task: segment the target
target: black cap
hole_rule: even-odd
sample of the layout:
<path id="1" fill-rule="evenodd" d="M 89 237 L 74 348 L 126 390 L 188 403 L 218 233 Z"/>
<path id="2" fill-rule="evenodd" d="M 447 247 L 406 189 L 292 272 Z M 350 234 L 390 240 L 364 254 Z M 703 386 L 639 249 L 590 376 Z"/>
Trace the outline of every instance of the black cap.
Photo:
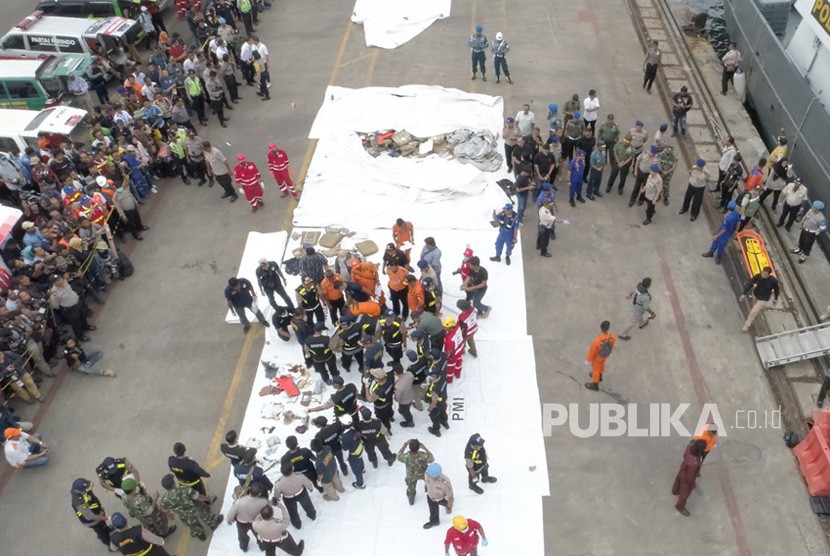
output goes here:
<path id="1" fill-rule="evenodd" d="M 317 331 L 321 331 L 326 330 L 327 326 L 324 322 L 316 322 L 314 326 L 314 330 Z"/>
<path id="2" fill-rule="evenodd" d="M 470 439 L 470 443 L 472 444 L 479 445 L 483 445 L 485 441 L 484 440 L 480 435 L 481 434 L 475 433 Z"/>
<path id="3" fill-rule="evenodd" d="M 331 380 L 332 384 L 340 386 L 344 385 L 345 381 L 344 380 L 341 376 L 333 376 Z"/>

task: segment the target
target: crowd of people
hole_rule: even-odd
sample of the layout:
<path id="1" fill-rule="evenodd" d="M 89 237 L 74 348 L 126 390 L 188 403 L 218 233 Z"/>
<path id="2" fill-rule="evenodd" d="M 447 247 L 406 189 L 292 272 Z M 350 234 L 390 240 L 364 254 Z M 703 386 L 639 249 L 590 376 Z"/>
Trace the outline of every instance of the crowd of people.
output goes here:
<path id="1" fill-rule="evenodd" d="M 179 176 L 186 185 L 196 179 L 199 186 L 219 184 L 226 199 L 237 201 L 237 190 L 246 196 L 253 212 L 263 205 L 260 170 L 241 153 L 232 166 L 223 152 L 198 136 L 195 121 L 207 126 L 210 111 L 221 126 L 227 126 L 226 112 L 242 99 L 237 75 L 250 84 L 258 84 L 260 98 L 269 99 L 268 52 L 265 45 L 247 31 L 244 3 L 221 0 L 206 2 L 203 8 L 191 5 L 185 15 L 194 40 L 176 34 L 168 35 L 162 19 L 143 6 L 140 19 L 152 50 L 146 63 L 132 56 L 114 85 L 106 80 L 113 70 L 104 58 L 95 59 L 89 83 L 82 77 L 73 78 L 69 85 L 79 105 L 87 109 L 85 141 L 61 136 L 45 136 L 24 151 L 13 150 L 11 161 L 19 173 L 18 180 L 7 179 L 0 190 L 6 201 L 19 207 L 24 213 L 3 253 L 11 276 L 0 307 L 2 351 L 8 362 L 0 372 L 2 392 L 32 404 L 43 398 L 36 384 L 54 375 L 53 361 L 63 355 L 71 369 L 109 376 L 115 373 L 96 364 L 101 353 L 86 353 L 81 345 L 88 340 L 90 305 L 104 303 L 101 297 L 113 278 L 123 278 L 132 273 L 132 264 L 116 245 L 128 234 L 139 241 L 148 228 L 142 220 L 141 208 L 162 178 Z M 272 142 L 267 148 L 268 168 L 284 195 L 297 195 L 292 184 L 288 156 Z"/>

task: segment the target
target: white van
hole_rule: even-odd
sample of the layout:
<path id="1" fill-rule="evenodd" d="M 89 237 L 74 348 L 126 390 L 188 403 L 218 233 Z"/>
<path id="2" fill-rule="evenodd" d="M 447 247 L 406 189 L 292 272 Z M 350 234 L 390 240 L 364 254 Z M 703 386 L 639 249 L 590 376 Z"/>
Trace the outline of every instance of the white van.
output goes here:
<path id="1" fill-rule="evenodd" d="M 69 17 L 45 16 L 39 11 L 29 16 L 14 27 L 0 40 L 0 57 L 12 57 L 37 58 L 47 54 L 64 53 L 86 54 L 93 56 L 103 56 L 117 63 L 121 62 L 126 50 L 142 38 L 143 33 L 140 24 L 134 20 L 118 17 L 111 17 L 99 19 L 84 19 Z"/>
<path id="2" fill-rule="evenodd" d="M 51 144 L 56 146 L 68 139 L 72 140 L 72 135 L 85 118 L 87 111 L 62 105 L 38 111 L 6 109 L 0 109 L 0 152 L 9 153 L 24 152 L 27 147 L 31 147 L 37 152 L 39 151 L 38 140 L 45 137 Z"/>

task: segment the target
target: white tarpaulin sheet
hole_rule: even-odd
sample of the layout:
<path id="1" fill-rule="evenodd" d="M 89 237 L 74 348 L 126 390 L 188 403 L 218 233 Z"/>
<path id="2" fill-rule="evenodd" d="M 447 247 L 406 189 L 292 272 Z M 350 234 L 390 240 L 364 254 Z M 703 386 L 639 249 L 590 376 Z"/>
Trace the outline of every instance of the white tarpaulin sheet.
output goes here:
<path id="1" fill-rule="evenodd" d="M 491 212 L 508 201 L 496 182 L 507 175 L 504 171 L 485 173 L 470 165 L 432 155 L 425 158 L 392 158 L 384 155 L 374 158 L 365 151 L 357 133 L 389 129 L 405 129 L 416 137 L 429 137 L 465 128 L 490 131 L 500 137 L 503 113 L 503 99 L 434 86 L 410 85 L 398 88 L 373 87 L 364 89 L 328 88 L 323 106 L 315 119 L 309 136 L 319 140 L 303 186 L 303 194 L 294 215 L 294 226 L 323 227 L 329 225 L 341 225 L 353 229 L 386 228 L 400 216 L 401 209 L 416 203 L 425 207 L 418 214 L 420 227 L 439 229 L 488 229 Z"/>
<path id="2" fill-rule="evenodd" d="M 427 136 L 462 128 L 500 130 L 501 100 L 432 87 L 411 86 L 395 90 L 354 91 L 330 89 L 312 134 L 320 138 L 295 218 L 296 233 L 335 224 L 347 226 L 357 234 L 344 242 L 372 239 L 381 249 L 368 260 L 380 263 L 383 246 L 391 240 L 390 224 L 398 217 L 414 222 L 416 239 L 411 258 L 418 260 L 425 236 L 433 236 L 442 252 L 443 315 L 458 314 L 454 303 L 462 296 L 460 276 L 454 274 L 468 245 L 481 258 L 490 275 L 484 303 L 493 307 L 489 318 L 479 320 L 478 358 L 465 355 L 461 379 L 449 386 L 450 428 L 438 439 L 427 432 L 427 413 L 414 411 L 415 428 L 403 429 L 394 423 L 390 446 L 395 453 L 408 438 L 418 438 L 428 446 L 454 485 L 456 500 L 453 512 L 481 521 L 491 545 L 478 553 L 543 556 L 542 496 L 550 495 L 532 339 L 527 334 L 523 267 L 520 249 L 513 252 L 513 265 L 490 263 L 497 232 L 489 225 L 489 215 L 506 201 L 493 176 L 455 162 L 438 159 L 444 172 L 464 172 L 465 180 L 435 185 L 442 177 L 421 166 L 406 166 L 407 159 L 372 159 L 353 138 L 355 131 L 404 127 L 415 135 Z M 342 478 L 347 491 L 338 502 L 326 502 L 312 492 L 319 517 L 313 522 L 303 516 L 302 530 L 289 529 L 296 540 L 305 540 L 306 554 L 417 555 L 439 553 L 452 516 L 441 512 L 441 526 L 426 531 L 421 526 L 429 517 L 423 491 L 419 489 L 414 507 L 409 505 L 405 495 L 404 466 L 398 463 L 390 468 L 382 462 L 377 470 L 367 463 L 365 491 L 351 488 L 352 475 Z M 259 445 L 263 468 L 285 452 L 284 438 L 295 433 L 296 422 L 288 424 L 270 417 L 274 403 L 291 404 L 285 394 L 260 397 L 261 388 L 269 383 L 263 365 L 259 365 L 240 432 L 242 444 Z M 477 495 L 468 489 L 462 451 L 467 441 L 476 432 L 486 439 L 491 471 L 499 483 L 485 486 L 485 494 Z M 290 253 L 302 239 L 285 239 L 285 235 L 250 234 L 238 275 L 251 278 L 258 258 Z M 261 359 L 286 367 L 303 362 L 302 350 L 294 338 L 284 343 L 269 327 Z M 238 555 L 235 527 L 223 525 L 214 533 L 209 550 L 211 556 Z M 221 511 L 227 513 L 236 479 L 230 476 Z M 267 439 L 273 435 L 282 440 L 278 450 L 267 456 Z M 300 445 L 306 447 L 316 431 L 314 427 L 299 437 Z M 273 313 L 266 299 L 260 297 L 258 303 L 268 319 Z M 291 294 L 299 284 L 299 277 L 289 276 L 286 288 Z M 359 385 L 360 377 L 356 371 L 342 374 L 346 380 Z M 313 406 L 329 397 L 328 387 L 311 401 Z M 266 472 L 275 482 L 280 473 L 274 466 Z M 423 91 L 423 105 L 412 95 Z M 248 553 L 260 553 L 253 541 Z M 339 149 L 346 153 L 332 162 Z M 387 278 L 381 275 L 381 283 L 386 290 Z M 291 410 L 303 413 L 294 403 Z"/>
<path id="3" fill-rule="evenodd" d="M 466 354 L 461 379 L 449 386 L 451 428 L 438 439 L 426 432 L 429 422 L 426 412 L 413 411 L 416 427 L 407 430 L 394 425 L 389 447 L 396 452 L 407 439 L 417 437 L 429 447 L 457 490 L 453 515 L 461 514 L 481 521 L 493 546 L 511 546 L 517 555 L 538 556 L 544 555 L 541 497 L 549 494 L 545 449 L 542 435 L 532 338 L 527 335 L 521 253 L 515 251 L 512 266 L 487 264 L 491 284 L 483 301 L 493 307 L 490 318 L 479 320 L 478 359 Z M 379 555 L 394 553 L 402 556 L 435 553 L 452 518 L 442 512 L 442 526 L 426 531 L 420 527 L 429 517 L 422 491 L 412 508 L 405 497 L 404 466 L 399 463 L 390 468 L 381 460 L 378 470 L 367 464 L 365 491 L 351 488 L 352 476 L 342 478 L 347 491 L 339 502 L 324 502 L 315 492 L 312 497 L 319 516 L 314 523 L 304 517 L 301 531 L 290 529 L 296 540 L 305 539 L 307 554 L 333 553 Z M 484 258 L 491 251 L 495 232 L 416 230 L 416 238 L 433 235 L 442 251 L 445 314 L 456 314 L 455 301 L 460 298 L 460 277 L 451 275 L 467 245 Z M 260 397 L 259 392 L 269 381 L 259 366 L 242 426 L 238 429 L 243 444 L 260 444 L 259 453 L 263 454 L 269 435 L 282 439 L 293 433 L 305 447 L 317 430 L 313 427 L 301 436 L 294 431 L 297 422 L 288 425 L 263 415 L 263 408 L 274 401 L 290 404 L 285 395 Z M 500 482 L 486 486 L 486 493 L 480 496 L 467 489 L 462 449 L 471 435 L 479 432 L 486 440 L 492 473 Z M 266 340 L 261 359 L 280 364 L 303 364 L 302 350 L 296 340 L 282 342 L 271 329 L 266 330 Z M 260 256 L 271 257 L 275 250 L 264 234 L 250 233 L 245 253 L 239 276 L 249 275 Z M 236 527 L 221 525 L 214 534 L 208 554 L 214 556 L 237 555 Z M 380 244 L 387 242 L 392 230 L 374 230 L 367 236 Z M 227 513 L 236 479 L 229 479 L 221 512 Z M 273 313 L 266 299 L 259 297 L 259 305 L 268 319 Z M 274 483 L 279 477 L 278 464 L 266 472 Z M 299 285 L 299 278 L 289 275 L 288 292 Z M 289 240 L 285 251 L 288 256 L 301 240 Z M 356 371 L 342 376 L 360 387 Z M 323 396 L 315 396 L 312 406 L 328 397 L 328 387 Z M 270 465 L 271 458 L 261 455 L 262 467 Z M 405 547 L 400 544 L 400 536 L 405 530 L 407 539 Z M 287 451 L 281 443 L 274 460 Z M 252 541 L 248 553 L 260 553 Z M 380 263 L 381 252 L 368 259 Z M 491 554 L 503 553 L 494 547 L 488 549 Z M 319 413 L 332 419 L 331 411 Z"/>
<path id="4" fill-rule="evenodd" d="M 364 25 L 366 47 L 376 46 L 381 48 L 393 49 L 411 40 L 429 27 L 437 20 L 449 17 L 451 8 L 451 0 L 356 0 L 352 18 L 352 22 Z"/>

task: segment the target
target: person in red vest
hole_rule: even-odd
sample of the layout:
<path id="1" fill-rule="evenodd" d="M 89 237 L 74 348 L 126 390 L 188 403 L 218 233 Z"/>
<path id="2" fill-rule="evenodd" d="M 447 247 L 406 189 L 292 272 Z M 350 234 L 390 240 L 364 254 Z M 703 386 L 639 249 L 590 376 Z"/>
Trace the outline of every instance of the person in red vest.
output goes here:
<path id="1" fill-rule="evenodd" d="M 463 254 L 463 258 L 462 262 L 457 270 L 453 272 L 453 275 L 460 274 L 462 281 L 466 280 L 467 276 L 469 275 L 470 267 L 469 259 L 474 255 L 473 250 L 468 246 L 465 250 Z"/>
<path id="2" fill-rule="evenodd" d="M 234 178 L 236 182 L 240 186 L 240 190 L 245 196 L 252 208 L 252 212 L 255 212 L 265 204 L 262 199 L 263 191 L 261 183 L 261 174 L 257 167 L 253 162 L 247 161 L 245 155 L 241 153 L 237 155 L 238 164 L 234 167 Z"/>
<path id="3" fill-rule="evenodd" d="M 275 180 L 281 191 L 281 198 L 291 194 L 293 198 L 297 198 L 297 194 L 294 188 L 291 177 L 290 164 L 287 154 L 282 150 L 278 148 L 276 144 L 272 143 L 267 146 L 269 150 L 267 155 L 269 172 L 273 179 Z"/>
<path id="4" fill-rule="evenodd" d="M 455 552 L 460 556 L 478 556 L 478 545 L 487 546 L 488 542 L 481 524 L 474 520 L 457 515 L 452 520 L 453 525 L 448 530 L 445 538 L 444 545 L 446 555 L 450 556 L 450 545 L 454 548 Z"/>
<path id="5" fill-rule="evenodd" d="M 443 350 L 447 355 L 448 360 L 447 365 L 447 383 L 452 383 L 455 378 L 460 379 L 462 369 L 463 357 L 465 350 L 465 342 L 461 328 L 457 323 L 456 318 L 448 315 L 442 322 L 445 332 Z"/>
<path id="6" fill-rule="evenodd" d="M 464 340 L 469 348 L 469 352 L 474 358 L 478 356 L 474 337 L 477 331 L 477 314 L 470 301 L 463 299 L 457 300 L 457 308 L 461 311 L 458 318 L 458 323 L 463 335 Z"/>

